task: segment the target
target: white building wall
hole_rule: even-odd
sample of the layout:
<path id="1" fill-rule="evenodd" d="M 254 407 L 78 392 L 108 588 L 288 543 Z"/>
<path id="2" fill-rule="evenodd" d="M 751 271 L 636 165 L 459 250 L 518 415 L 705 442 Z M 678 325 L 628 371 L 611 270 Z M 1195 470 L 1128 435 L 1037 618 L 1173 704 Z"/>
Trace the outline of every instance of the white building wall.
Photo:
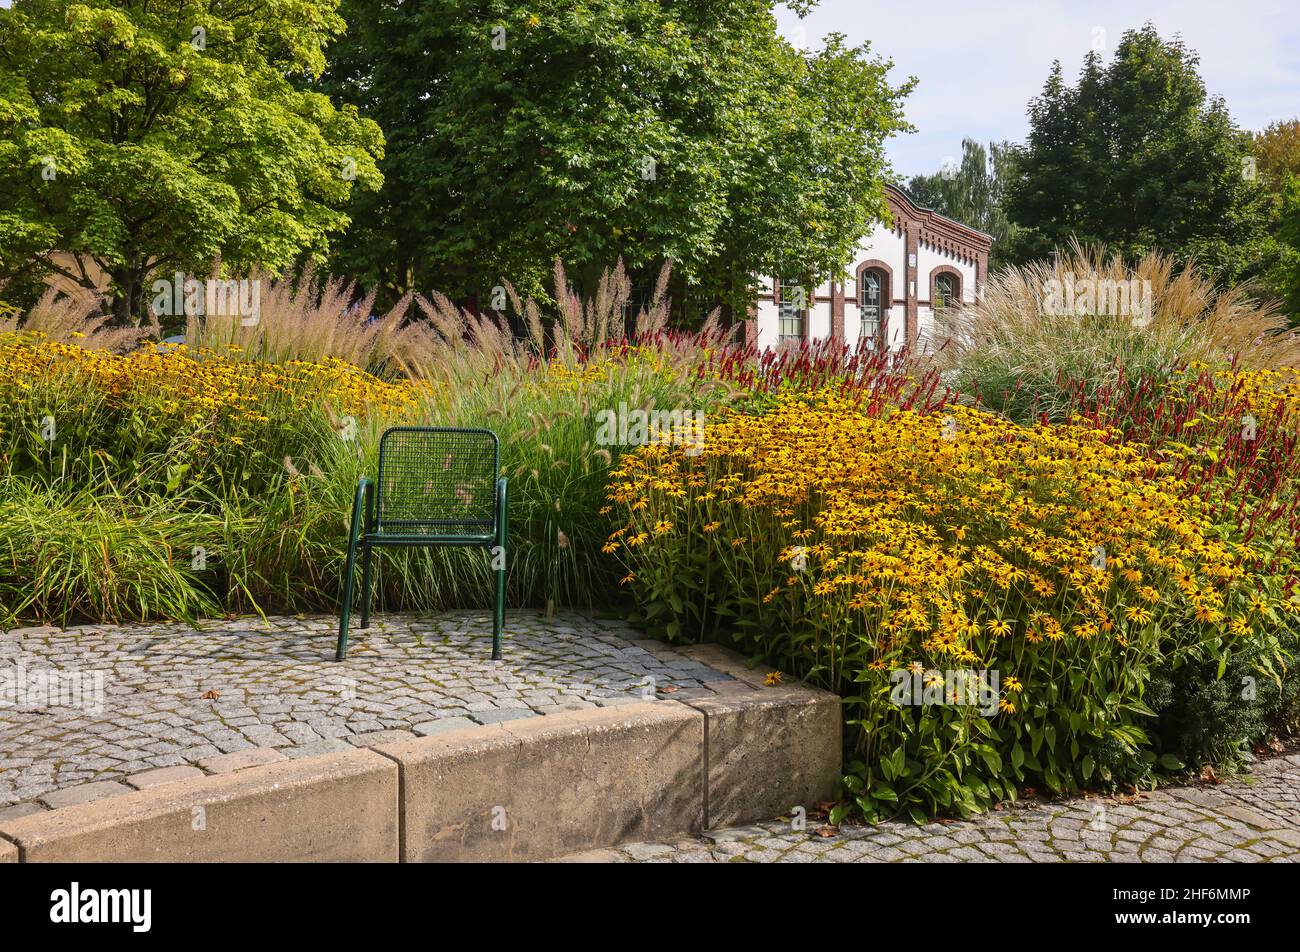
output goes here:
<path id="1" fill-rule="evenodd" d="M 858 244 L 853 261 L 849 264 L 844 286 L 845 300 L 844 321 L 846 344 L 855 349 L 860 336 L 861 318 L 856 279 L 858 265 L 869 260 L 878 260 L 888 265 L 892 276 L 886 333 L 887 345 L 894 351 L 906 346 L 906 301 L 910 290 L 915 293 L 918 304 L 919 345 L 924 347 L 933 339 L 934 321 L 931 305 L 930 275 L 935 268 L 944 265 L 955 268 L 961 276 L 963 303 L 974 303 L 976 288 L 976 265 L 974 261 L 958 258 L 927 245 L 920 245 L 912 279 L 907 279 L 906 240 L 902 232 L 878 223 L 871 233 Z M 772 278 L 761 278 L 762 289 L 756 307 L 757 345 L 760 350 L 777 347 L 779 340 L 779 309 L 772 299 Z M 815 340 L 829 338 L 831 331 L 831 304 L 829 300 L 810 301 L 809 316 L 810 337 Z M 831 288 L 829 280 L 816 288 L 816 298 L 830 298 Z"/>
<path id="2" fill-rule="evenodd" d="M 777 348 L 779 331 L 779 319 L 778 306 L 771 301 L 770 292 L 759 300 L 756 307 L 757 347 L 760 351 Z"/>
<path id="3" fill-rule="evenodd" d="M 923 350 L 932 345 L 935 327 L 932 299 L 931 274 L 936 267 L 946 266 L 956 269 L 961 276 L 961 297 L 963 303 L 975 303 L 976 275 L 975 263 L 955 257 L 923 244 L 918 250 L 918 266 L 917 270 L 918 286 L 918 347 Z"/>
<path id="4" fill-rule="evenodd" d="M 778 347 L 779 342 L 779 305 L 772 301 L 773 282 L 771 278 L 762 278 L 758 300 L 756 304 L 758 336 L 757 347 L 761 350 Z M 814 340 L 830 338 L 831 333 L 831 304 L 829 300 L 810 300 L 808 309 L 808 325 L 810 337 Z M 832 285 L 827 280 L 815 289 L 815 298 L 830 298 Z"/>

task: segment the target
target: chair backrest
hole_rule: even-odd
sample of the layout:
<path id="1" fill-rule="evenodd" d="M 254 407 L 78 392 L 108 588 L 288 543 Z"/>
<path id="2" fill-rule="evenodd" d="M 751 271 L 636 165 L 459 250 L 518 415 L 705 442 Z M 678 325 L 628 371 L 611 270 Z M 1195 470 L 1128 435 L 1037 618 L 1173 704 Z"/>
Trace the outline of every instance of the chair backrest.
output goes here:
<path id="1" fill-rule="evenodd" d="M 381 435 L 376 498 L 375 529 L 383 533 L 428 536 L 466 536 L 491 535 L 495 525 L 495 485 L 499 470 L 499 441 L 493 432 L 483 429 L 416 427 L 393 427 Z"/>

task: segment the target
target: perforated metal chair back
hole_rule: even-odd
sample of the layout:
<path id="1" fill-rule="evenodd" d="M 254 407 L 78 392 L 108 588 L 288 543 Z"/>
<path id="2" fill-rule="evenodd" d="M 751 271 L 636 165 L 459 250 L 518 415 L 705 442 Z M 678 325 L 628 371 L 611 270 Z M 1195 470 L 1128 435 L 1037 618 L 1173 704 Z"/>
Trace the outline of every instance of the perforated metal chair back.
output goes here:
<path id="1" fill-rule="evenodd" d="M 499 460 L 498 437 L 491 431 L 480 429 L 397 427 L 384 432 L 380 444 L 374 533 L 384 536 L 413 536 L 425 538 L 490 538 L 495 529 L 495 497 Z"/>

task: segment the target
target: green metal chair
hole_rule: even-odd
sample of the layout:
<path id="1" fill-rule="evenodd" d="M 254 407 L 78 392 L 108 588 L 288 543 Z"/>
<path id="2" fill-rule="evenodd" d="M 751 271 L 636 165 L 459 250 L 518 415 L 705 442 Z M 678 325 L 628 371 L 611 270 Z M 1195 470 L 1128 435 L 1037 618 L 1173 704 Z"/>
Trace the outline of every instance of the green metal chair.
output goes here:
<path id="1" fill-rule="evenodd" d="M 500 660 L 505 596 L 505 554 L 508 522 L 507 479 L 499 474 L 499 442 L 495 433 L 484 429 L 417 427 L 392 427 L 380 437 L 378 481 L 363 477 L 357 486 L 351 518 L 336 661 L 345 659 L 358 548 L 362 559 L 362 630 L 368 627 L 371 596 L 371 560 L 373 548 L 405 546 L 476 546 L 490 549 L 495 577 L 495 600 L 492 659 Z"/>

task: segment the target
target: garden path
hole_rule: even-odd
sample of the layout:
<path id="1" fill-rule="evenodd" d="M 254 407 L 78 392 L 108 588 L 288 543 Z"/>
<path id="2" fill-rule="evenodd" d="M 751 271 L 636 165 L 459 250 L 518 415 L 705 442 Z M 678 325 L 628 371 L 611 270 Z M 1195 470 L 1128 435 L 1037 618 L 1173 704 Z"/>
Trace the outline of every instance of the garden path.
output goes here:
<path id="1" fill-rule="evenodd" d="M 665 843 L 642 843 L 566 857 L 566 861 L 715 863 L 720 862 L 1290 862 L 1300 861 L 1300 752 L 1258 762 L 1251 773 L 1220 784 L 1165 788 L 1135 796 L 1079 798 L 1060 802 L 1032 802 L 1010 805 L 967 821 L 943 821 L 920 825 L 890 821 L 874 827 L 844 825 L 835 829 L 808 819 L 804 830 L 797 830 L 789 817 Z"/>
<path id="2" fill-rule="evenodd" d="M 252 765 L 250 761 L 305 756 L 470 726 L 663 697 L 681 700 L 708 696 L 735 683 L 726 675 L 642 636 L 622 622 L 563 612 L 548 621 L 536 612 L 508 612 L 503 661 L 490 661 L 491 613 L 466 611 L 432 615 L 374 615 L 369 630 L 354 630 L 346 661 L 333 662 L 337 619 L 329 616 L 252 618 L 185 624 L 27 628 L 0 634 L 0 816 L 87 801 L 179 775 L 152 773 L 160 768 L 213 773 Z"/>

